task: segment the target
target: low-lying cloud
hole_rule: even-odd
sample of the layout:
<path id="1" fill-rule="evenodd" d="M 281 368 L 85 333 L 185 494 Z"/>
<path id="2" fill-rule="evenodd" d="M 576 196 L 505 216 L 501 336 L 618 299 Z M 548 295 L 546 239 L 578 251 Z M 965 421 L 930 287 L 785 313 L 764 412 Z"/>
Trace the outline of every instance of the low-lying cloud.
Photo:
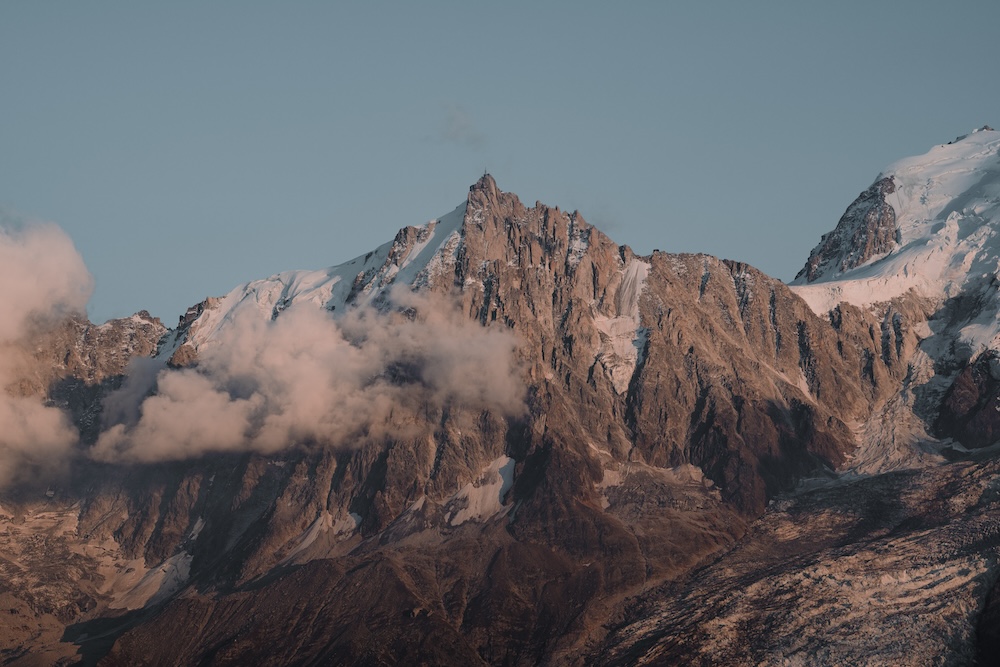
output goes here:
<path id="1" fill-rule="evenodd" d="M 296 447 L 354 447 L 371 438 L 420 436 L 435 428 L 445 410 L 489 411 L 502 417 L 523 414 L 526 388 L 518 359 L 515 333 L 501 326 L 485 327 L 465 316 L 451 298 L 398 288 L 389 295 L 387 308 L 361 307 L 334 318 L 315 304 L 292 305 L 271 321 L 252 308 L 242 310 L 210 340 L 201 345 L 194 367 L 168 368 L 162 359 L 135 359 L 121 388 L 106 397 L 103 406 L 104 429 L 90 450 L 81 450 L 79 434 L 66 412 L 45 402 L 44 385 L 56 378 L 53 369 L 41 366 L 33 353 L 37 341 L 71 314 L 83 312 L 93 286 L 92 278 L 68 236 L 54 225 L 14 223 L 0 218 L 0 280 L 4 286 L 0 306 L 0 488 L 63 468 L 80 455 L 111 463 L 149 463 L 194 458 L 215 452 L 254 452 L 269 454 Z"/>
<path id="2" fill-rule="evenodd" d="M 351 447 L 370 437 L 416 435 L 435 425 L 436 415 L 446 408 L 485 410 L 509 417 L 523 412 L 525 387 L 516 358 L 517 340 L 511 331 L 497 327 L 485 328 L 463 316 L 449 298 L 396 289 L 391 296 L 392 308 L 381 311 L 371 307 L 357 309 L 336 320 L 313 304 L 292 305 L 275 320 L 264 319 L 255 309 L 238 310 L 233 321 L 199 351 L 197 367 L 181 369 L 162 368 L 151 381 L 149 365 L 139 365 L 121 391 L 108 397 L 105 415 L 115 422 L 100 437 L 91 453 L 94 458 L 110 462 L 152 462 L 190 458 L 213 452 L 256 452 L 268 454 L 296 446 Z"/>
<path id="3" fill-rule="evenodd" d="M 27 380 L 38 375 L 30 350 L 32 340 L 70 314 L 83 312 L 92 290 L 93 281 L 82 259 L 67 235 L 55 225 L 26 223 L 3 217 L 0 221 L 0 284 L 3 288 L 0 304 L 2 315 L 0 319 L 0 486 L 26 479 L 43 470 L 62 467 L 70 456 L 79 436 L 65 413 L 57 408 L 45 405 L 41 397 L 33 395 Z"/>

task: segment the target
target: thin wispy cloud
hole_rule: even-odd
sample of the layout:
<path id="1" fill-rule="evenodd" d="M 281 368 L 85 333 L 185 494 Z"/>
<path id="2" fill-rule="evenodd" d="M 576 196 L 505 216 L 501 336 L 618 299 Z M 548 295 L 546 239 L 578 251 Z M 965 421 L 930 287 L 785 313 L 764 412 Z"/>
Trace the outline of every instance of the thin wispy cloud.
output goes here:
<path id="1" fill-rule="evenodd" d="M 477 149 L 486 145 L 486 135 L 480 130 L 471 116 L 464 108 L 458 105 L 448 105 L 438 137 L 440 141 L 470 148 Z"/>

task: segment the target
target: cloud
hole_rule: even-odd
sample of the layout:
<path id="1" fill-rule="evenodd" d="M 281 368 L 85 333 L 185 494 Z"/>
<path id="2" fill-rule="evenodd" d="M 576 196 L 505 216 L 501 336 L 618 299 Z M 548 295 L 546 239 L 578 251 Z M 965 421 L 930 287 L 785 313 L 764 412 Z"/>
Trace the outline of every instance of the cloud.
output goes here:
<path id="1" fill-rule="evenodd" d="M 622 228 L 618 221 L 618 217 L 609 212 L 606 208 L 598 207 L 595 212 L 587 215 L 587 221 L 595 227 L 606 233 Z"/>
<path id="2" fill-rule="evenodd" d="M 0 342 L 21 339 L 35 328 L 48 326 L 71 313 L 83 312 L 93 289 L 93 279 L 69 237 L 57 226 L 45 223 L 25 223 L 5 217 L 0 219 L 0 284 L 4 287 L 0 299 L 3 309 L 3 316 L 0 320 Z"/>
<path id="3" fill-rule="evenodd" d="M 451 105 L 446 110 L 446 115 L 439 136 L 441 141 L 471 148 L 482 148 L 486 142 L 486 137 L 477 127 L 468 113 L 461 106 Z"/>
<path id="4" fill-rule="evenodd" d="M 126 377 L 120 389 L 104 397 L 102 404 L 102 418 L 105 423 L 134 425 L 139 420 L 141 403 L 155 391 L 157 376 L 165 367 L 165 363 L 161 360 L 144 357 L 137 357 L 130 361 Z"/>
<path id="5" fill-rule="evenodd" d="M 93 280 L 69 237 L 55 225 L 23 222 L 0 214 L 0 310 L 3 314 L 0 318 L 0 487 L 62 467 L 71 455 L 78 436 L 67 415 L 59 409 L 45 405 L 40 397 L 31 395 L 29 379 L 38 375 L 30 349 L 31 340 L 70 314 L 83 312 L 92 290 Z"/>
<path id="6" fill-rule="evenodd" d="M 197 457 L 210 452 L 252 451 L 267 454 L 293 447 L 352 447 L 367 438 L 411 436 L 435 427 L 437 419 L 426 416 L 450 407 L 490 412 L 511 417 L 523 413 L 525 389 L 516 357 L 517 340 L 511 331 L 499 327 L 485 328 L 465 317 L 448 298 L 401 290 L 392 292 L 393 309 L 359 308 L 334 321 L 328 312 L 309 304 L 293 305 L 274 320 L 266 320 L 247 308 L 212 343 L 201 348 L 197 367 L 181 369 L 162 368 L 155 377 L 156 393 L 148 395 L 148 376 L 131 379 L 105 404 L 114 406 L 117 420 L 100 436 L 90 455 L 108 462 L 153 462 Z M 136 375 L 148 374 L 149 368 L 139 367 Z"/>
<path id="7" fill-rule="evenodd" d="M 65 468 L 72 455 L 74 445 L 78 439 L 78 432 L 64 413 L 59 409 L 46 406 L 35 397 L 13 397 L 6 394 L 0 401 L 0 429 L 3 433 L 0 437 L 0 489 L 15 482 L 25 482 Z"/>
<path id="8" fill-rule="evenodd" d="M 111 462 L 155 462 L 195 458 L 211 452 L 277 452 L 294 447 L 353 447 L 371 438 L 418 436 L 434 430 L 445 410 L 489 411 L 500 416 L 519 416 L 525 411 L 525 386 L 517 353 L 518 340 L 513 332 L 501 326 L 485 327 L 465 316 L 451 298 L 399 288 L 390 293 L 387 308 L 363 307 L 345 313 L 337 320 L 313 304 L 294 304 L 274 320 L 262 319 L 252 308 L 241 311 L 216 339 L 201 347 L 197 366 L 176 370 L 155 359 L 134 359 L 123 386 L 103 401 L 105 428 L 88 454 L 94 459 Z M 94 282 L 69 238 L 57 226 L 6 220 L 0 228 L 0 280 L 2 284 L 0 331 L 0 487 L 48 476 L 66 467 L 76 454 L 79 436 L 68 415 L 36 395 L 38 384 L 52 369 L 38 367 L 32 343 L 69 315 L 83 312 Z"/>

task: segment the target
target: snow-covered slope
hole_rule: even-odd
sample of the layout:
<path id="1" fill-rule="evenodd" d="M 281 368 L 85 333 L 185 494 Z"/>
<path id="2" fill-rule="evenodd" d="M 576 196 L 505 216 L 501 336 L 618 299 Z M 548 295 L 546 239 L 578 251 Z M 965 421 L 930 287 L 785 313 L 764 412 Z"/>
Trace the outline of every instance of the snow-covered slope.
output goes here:
<path id="1" fill-rule="evenodd" d="M 837 228 L 822 239 L 792 287 L 819 315 L 827 312 L 843 300 L 861 307 L 884 302 L 911 291 L 940 302 L 963 293 L 974 293 L 989 299 L 962 331 L 962 337 L 973 349 L 1000 346 L 1000 320 L 996 300 L 996 278 L 1000 264 L 1000 132 L 984 127 L 945 145 L 934 146 L 927 154 L 900 160 L 886 169 L 875 182 L 884 184 L 875 198 L 870 188 L 848 209 Z M 876 225 L 894 217 L 895 237 L 867 244 L 876 252 L 856 266 L 850 261 L 857 254 L 859 241 L 879 240 Z M 869 214 L 884 202 L 894 215 Z M 858 211 L 859 204 L 867 204 L 867 209 Z"/>
<path id="2" fill-rule="evenodd" d="M 972 420 L 993 393 L 992 384 L 964 394 L 954 386 L 960 370 L 982 358 L 987 350 L 1000 350 L 1000 297 L 997 278 L 1000 271 L 1000 133 L 986 126 L 919 156 L 903 159 L 889 166 L 848 208 L 835 229 L 824 236 L 791 287 L 819 316 L 825 316 L 843 301 L 866 310 L 872 318 L 871 336 L 896 341 L 896 349 L 910 370 L 898 392 L 880 405 L 859 431 L 859 448 L 854 454 L 852 467 L 859 472 L 872 472 L 918 465 L 928 451 L 936 451 L 966 437 L 953 424 Z M 942 402 L 962 404 L 957 421 L 941 411 Z M 907 334 L 919 341 L 908 353 L 900 342 Z"/>
<path id="3" fill-rule="evenodd" d="M 362 305 L 376 300 L 391 284 L 414 285 L 431 283 L 454 263 L 460 240 L 460 230 L 467 204 L 463 203 L 449 214 L 420 226 L 403 228 L 392 242 L 383 244 L 373 251 L 342 264 L 325 269 L 289 271 L 238 286 L 220 299 L 209 299 L 201 316 L 192 324 L 187 342 L 196 349 L 217 338 L 220 332 L 248 311 L 255 312 L 264 319 L 274 319 L 283 310 L 295 303 L 312 303 L 336 314 L 343 311 L 348 304 Z"/>

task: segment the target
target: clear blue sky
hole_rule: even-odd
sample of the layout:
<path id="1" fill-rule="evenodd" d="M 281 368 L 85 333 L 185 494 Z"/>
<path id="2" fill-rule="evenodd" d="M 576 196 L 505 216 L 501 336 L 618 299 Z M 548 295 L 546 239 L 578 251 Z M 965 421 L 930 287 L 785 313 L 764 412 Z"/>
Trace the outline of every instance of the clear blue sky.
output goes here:
<path id="1" fill-rule="evenodd" d="M 468 187 L 488 168 L 503 190 L 581 213 L 617 240 L 638 250 L 701 251 L 749 262 L 788 281 L 855 196 L 891 161 L 927 150 L 986 123 L 1000 125 L 999 2 L 396 2 L 53 2 L 8 0 L 0 5 L 0 208 L 58 223 L 71 235 L 97 281 L 89 312 L 96 321 L 146 308 L 172 326 L 189 304 L 282 270 L 338 264 L 391 239 L 397 229 L 446 213 L 463 200 Z"/>

